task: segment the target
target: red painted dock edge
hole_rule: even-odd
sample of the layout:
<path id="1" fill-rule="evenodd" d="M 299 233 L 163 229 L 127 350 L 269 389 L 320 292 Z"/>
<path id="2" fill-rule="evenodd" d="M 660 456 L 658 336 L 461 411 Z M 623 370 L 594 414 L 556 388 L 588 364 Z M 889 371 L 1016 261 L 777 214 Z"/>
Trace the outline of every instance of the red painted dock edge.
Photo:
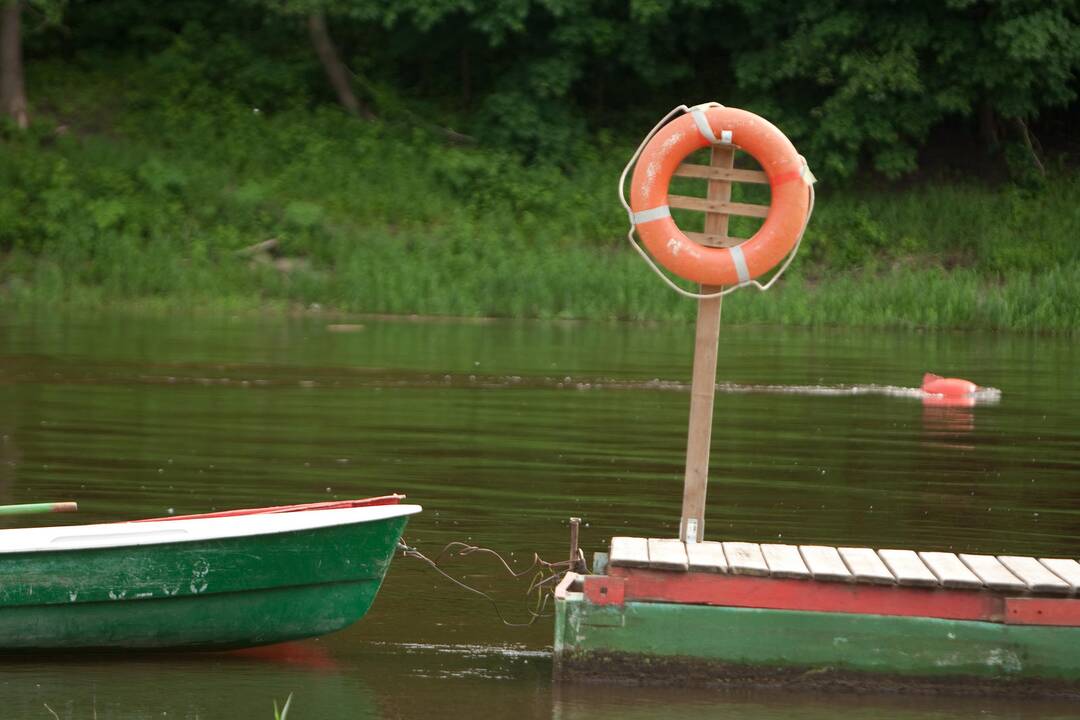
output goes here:
<path id="1" fill-rule="evenodd" d="M 1010 597 L 1005 599 L 1005 620 L 1006 624 L 1027 625 L 1072 626 L 1080 626 L 1080 600 L 1075 599 L 1028 598 L 1018 597 Z"/>
<path id="2" fill-rule="evenodd" d="M 660 602 L 750 608 L 917 617 L 1005 622 L 1005 597 L 985 591 L 930 589 L 727 575 L 708 573 L 679 573 L 614 567 L 608 576 L 585 576 L 583 591 L 588 601 L 600 605 L 619 605 L 629 601 Z M 1043 622 L 1039 624 L 1079 624 Z M 1016 622 L 1025 622 L 1018 615 Z"/>

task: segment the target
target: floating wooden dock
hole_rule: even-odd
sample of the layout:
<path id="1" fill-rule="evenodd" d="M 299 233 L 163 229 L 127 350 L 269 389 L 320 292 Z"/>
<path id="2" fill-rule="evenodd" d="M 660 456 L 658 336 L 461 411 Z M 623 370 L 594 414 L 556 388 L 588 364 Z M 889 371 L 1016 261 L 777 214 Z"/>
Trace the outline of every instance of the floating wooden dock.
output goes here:
<path id="1" fill-rule="evenodd" d="M 615 537 L 596 574 L 568 576 L 557 592 L 556 663 L 560 677 L 701 685 L 756 684 L 834 685 L 1048 693 L 1080 697 L 1080 566 L 1075 559 L 745 542 L 685 542 L 675 539 Z"/>
<path id="2" fill-rule="evenodd" d="M 1075 559 L 729 541 L 705 542 L 705 518 L 722 294 L 750 283 L 740 239 L 728 237 L 728 216 L 747 206 L 731 202 L 731 182 L 761 182 L 761 173 L 734 169 L 734 156 L 749 125 L 707 105 L 675 108 L 693 116 L 699 139 L 685 120 L 688 151 L 711 146 L 709 166 L 696 166 L 658 151 L 645 173 L 634 172 L 630 197 L 653 197 L 656 170 L 678 162 L 676 175 L 706 179 L 707 198 L 664 197 L 665 204 L 636 209 L 622 201 L 633 222 L 652 223 L 675 207 L 705 212 L 705 233 L 670 240 L 669 255 L 716 252 L 704 244 L 739 245 L 724 258 L 743 258 L 737 285 L 725 289 L 701 283 L 698 294 L 679 291 L 698 300 L 682 509 L 678 538 L 613 537 L 609 553 L 599 553 L 592 574 L 568 573 L 556 589 L 555 670 L 558 678 L 688 685 L 782 684 L 867 689 L 933 689 L 1080 696 L 1080 566 Z M 791 175 L 765 162 L 762 169 L 775 199 Z M 797 249 L 813 206 L 813 180 L 804 163 L 798 175 L 807 185 L 806 217 L 793 247 Z M 571 542 L 571 567 L 578 567 L 577 536 Z M 642 145 L 646 154 L 661 126 L 656 126 Z M 709 113 L 732 127 L 709 127 Z M 619 189 L 640 153 L 639 148 L 622 174 Z M 681 275 L 690 280 L 716 275 Z M 634 220 L 662 209 L 660 216 Z"/>

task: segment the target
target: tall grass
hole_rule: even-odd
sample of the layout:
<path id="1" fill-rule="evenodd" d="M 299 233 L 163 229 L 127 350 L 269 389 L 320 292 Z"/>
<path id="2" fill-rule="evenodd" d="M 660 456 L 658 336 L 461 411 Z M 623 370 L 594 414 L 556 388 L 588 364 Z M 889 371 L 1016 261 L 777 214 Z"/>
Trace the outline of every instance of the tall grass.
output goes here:
<path id="1" fill-rule="evenodd" d="M 50 113 L 28 133 L 0 130 L 0 266 L 0 303 L 14 308 L 43 305 L 95 308 L 116 305 L 219 311 L 319 306 L 351 312 L 690 320 L 695 306 L 664 288 L 625 244 L 626 217 L 615 199 L 615 181 L 630 147 L 602 139 L 591 149 L 546 165 L 527 164 L 510 153 L 449 144 L 444 138 L 416 128 L 354 121 L 331 109 L 296 108 L 269 116 L 196 84 L 162 97 L 141 90 L 139 70 L 79 77 L 69 68 L 39 68 Z M 1027 190 L 965 182 L 933 182 L 910 189 L 821 191 L 803 255 L 773 293 L 738 292 L 725 304 L 725 321 L 1073 331 L 1080 326 L 1080 213 L 1080 177 L 1060 169 L 1045 187 Z M 277 257 L 251 257 L 238 250 L 273 237 Z M 133 87 L 111 87 L 123 75 Z"/>
<path id="2" fill-rule="evenodd" d="M 282 708 L 279 710 L 275 699 L 273 703 L 274 713 L 274 720 L 287 720 L 293 694 L 290 692 Z"/>

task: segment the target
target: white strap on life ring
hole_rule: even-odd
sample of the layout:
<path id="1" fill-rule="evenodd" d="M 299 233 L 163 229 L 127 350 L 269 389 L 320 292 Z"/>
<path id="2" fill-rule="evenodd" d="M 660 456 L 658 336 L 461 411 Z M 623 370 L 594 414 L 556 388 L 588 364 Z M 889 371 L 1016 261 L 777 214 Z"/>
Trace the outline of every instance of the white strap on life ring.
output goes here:
<path id="1" fill-rule="evenodd" d="M 723 107 L 716 103 L 706 103 L 689 108 L 693 120 L 697 128 L 701 134 L 710 144 L 732 145 L 732 130 L 722 130 L 719 138 L 717 138 L 708 122 L 704 111 L 710 107 Z"/>

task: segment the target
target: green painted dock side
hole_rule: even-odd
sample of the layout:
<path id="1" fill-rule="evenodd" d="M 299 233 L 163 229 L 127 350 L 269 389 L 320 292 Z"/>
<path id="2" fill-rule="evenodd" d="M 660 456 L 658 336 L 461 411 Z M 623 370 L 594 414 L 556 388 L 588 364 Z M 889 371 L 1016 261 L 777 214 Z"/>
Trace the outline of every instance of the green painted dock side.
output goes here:
<path id="1" fill-rule="evenodd" d="M 800 685 L 818 678 L 825 684 L 837 682 L 875 685 L 878 678 L 896 684 L 965 685 L 987 689 L 1021 686 L 1031 690 L 1039 680 L 1050 693 L 1080 696 L 1080 627 L 1015 626 L 998 623 L 890 616 L 755 609 L 667 603 L 627 602 L 623 605 L 595 606 L 577 592 L 568 592 L 556 602 L 555 655 L 557 673 L 565 679 L 602 679 L 679 684 L 720 685 L 739 682 L 794 682 Z"/>

